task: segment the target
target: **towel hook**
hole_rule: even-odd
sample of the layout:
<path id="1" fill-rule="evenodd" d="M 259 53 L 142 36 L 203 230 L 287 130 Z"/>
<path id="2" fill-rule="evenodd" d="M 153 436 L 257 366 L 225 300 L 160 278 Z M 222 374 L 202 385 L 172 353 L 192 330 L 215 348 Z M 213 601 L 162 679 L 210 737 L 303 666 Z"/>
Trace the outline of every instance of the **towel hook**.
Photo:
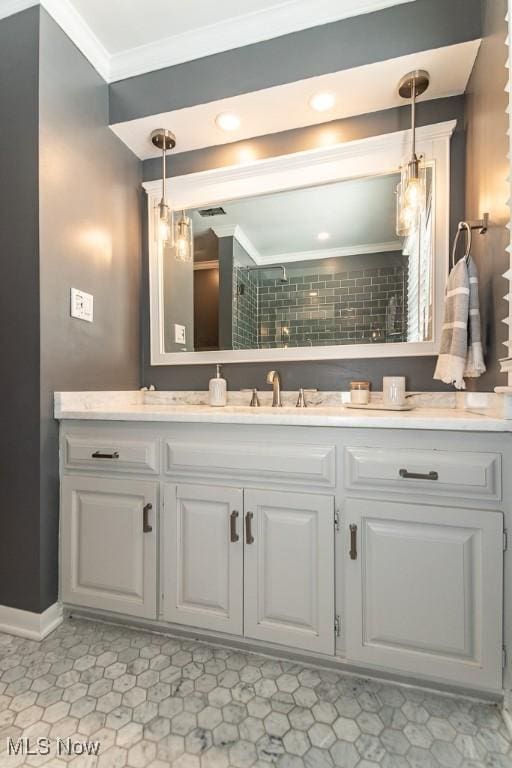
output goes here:
<path id="1" fill-rule="evenodd" d="M 460 235 L 465 229 L 467 233 L 467 239 L 466 250 L 463 258 L 467 262 L 469 256 L 471 251 L 472 239 L 472 233 L 470 225 L 466 221 L 461 221 L 458 226 L 457 231 L 453 245 L 451 262 L 452 270 L 456 263 L 455 259 L 458 242 Z"/>

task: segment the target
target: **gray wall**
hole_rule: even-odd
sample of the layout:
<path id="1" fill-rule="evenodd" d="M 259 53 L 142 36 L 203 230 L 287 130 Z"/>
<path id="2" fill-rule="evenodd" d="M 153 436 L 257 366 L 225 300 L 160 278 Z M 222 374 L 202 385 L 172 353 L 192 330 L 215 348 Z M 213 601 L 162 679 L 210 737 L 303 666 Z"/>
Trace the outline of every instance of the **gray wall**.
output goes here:
<path id="1" fill-rule="evenodd" d="M 169 177 L 198 172 L 224 166 L 237 165 L 246 149 L 250 148 L 252 156 L 255 160 L 314 149 L 325 145 L 325 135 L 334 144 L 409 129 L 411 122 L 410 106 L 405 106 L 304 127 L 230 143 L 182 153 L 172 153 L 167 156 L 167 173 Z M 464 154 L 464 114 L 465 100 L 463 95 L 455 97 L 425 101 L 418 103 L 417 121 L 419 126 L 454 119 L 458 121 L 457 132 L 452 141 L 452 151 L 456 156 Z M 143 179 L 149 181 L 162 178 L 161 157 L 143 161 Z M 460 179 L 454 190 L 454 199 L 462 199 Z"/>
<path id="2" fill-rule="evenodd" d="M 38 182 L 38 44 L 39 10 L 33 8 L 0 22 L 0 312 L 0 344 L 1 356 L 0 399 L 0 604 L 33 610 L 39 610 L 40 529 L 39 522 L 39 352 Z"/>
<path id="3" fill-rule="evenodd" d="M 0 22 L 0 101 L 4 118 L 0 116 L 0 230 L 2 234 L 2 258 L 0 264 L 0 347 L 2 351 L 0 430 L 0 492 L 3 506 L 0 518 L 0 605 L 41 612 L 57 599 L 58 473 L 58 428 L 52 416 L 54 390 L 76 389 L 134 388 L 140 384 L 140 163 L 108 129 L 108 87 L 46 12 L 35 7 Z M 95 294 L 95 323 L 89 324 L 69 318 L 69 294 L 71 285 Z"/>
<path id="4" fill-rule="evenodd" d="M 508 282 L 501 276 L 508 268 L 509 257 L 506 251 L 510 235 L 506 227 L 511 214 L 506 204 L 509 194 L 507 180 L 509 169 L 507 160 L 508 144 L 507 134 L 508 122 L 506 111 L 509 96 L 505 91 L 507 79 L 506 63 L 507 51 L 505 43 L 507 32 L 506 16 L 507 0 L 485 0 L 483 7 L 483 42 L 469 83 L 467 95 L 467 175 L 466 208 L 468 218 L 479 218 L 487 210 L 490 214 L 491 226 L 485 237 L 475 233 L 473 254 L 479 270 L 482 317 L 488 372 L 482 377 L 467 384 L 473 389 L 488 389 L 507 383 L 506 374 L 500 374 L 498 359 L 507 356 L 507 350 L 503 343 L 508 338 L 508 327 L 500 321 L 508 315 L 508 304 L 503 298 L 508 291 Z"/>
<path id="5" fill-rule="evenodd" d="M 166 351 L 172 353 L 182 351 L 193 351 L 194 347 L 194 276 L 193 263 L 176 260 L 174 249 L 168 248 L 164 254 L 163 267 L 164 309 L 164 342 Z M 175 323 L 185 327 L 185 344 L 175 342 Z"/>
<path id="6" fill-rule="evenodd" d="M 233 318 L 232 314 L 233 288 L 233 284 L 232 280 L 234 259 L 234 238 L 230 236 L 218 238 L 219 281 L 219 347 L 222 349 L 231 349 L 232 341 L 232 332 Z"/>
<path id="7" fill-rule="evenodd" d="M 206 351 L 219 349 L 219 268 L 197 269 L 194 273 L 194 348 Z"/>
<path id="8" fill-rule="evenodd" d="M 261 137 L 250 141 L 230 144 L 171 156 L 169 165 L 170 175 L 184 174 L 235 163 L 241 148 L 250 144 L 258 158 L 310 149 L 319 145 L 323 131 L 329 129 L 338 140 L 353 140 L 404 129 L 410 126 L 410 112 L 408 108 L 399 108 L 334 122 Z M 282 375 L 284 387 L 289 389 L 302 386 L 328 390 L 347 388 L 351 380 L 357 378 L 369 379 L 376 388 L 380 388 L 382 375 L 407 375 L 409 388 L 437 391 L 442 385 L 432 379 L 436 358 L 427 357 L 339 361 L 281 363 L 277 365 Z M 454 234 L 458 222 L 464 215 L 465 159 L 465 133 L 464 96 L 418 104 L 418 124 L 423 125 L 453 119 L 457 119 L 457 129 L 452 139 L 451 170 L 451 229 Z M 143 338 L 143 379 L 145 385 L 154 384 L 161 389 L 206 389 L 213 366 L 151 366 L 149 350 L 149 325 L 146 313 Z M 230 388 L 236 389 L 263 385 L 269 364 L 226 364 L 223 369 Z M 158 178 L 157 170 L 152 160 L 143 163 L 145 179 Z M 143 273 L 147 272 L 147 253 L 143 247 Z"/>
<path id="9" fill-rule="evenodd" d="M 138 388 L 140 373 L 140 162 L 108 129 L 108 87 L 90 64 L 46 12 L 42 9 L 40 27 L 40 238 L 41 440 L 41 610 L 56 599 L 57 579 L 58 484 L 58 440 L 57 425 L 52 416 L 54 390 Z M 70 290 L 72 286 L 94 294 L 94 323 L 90 324 L 69 317 Z"/>

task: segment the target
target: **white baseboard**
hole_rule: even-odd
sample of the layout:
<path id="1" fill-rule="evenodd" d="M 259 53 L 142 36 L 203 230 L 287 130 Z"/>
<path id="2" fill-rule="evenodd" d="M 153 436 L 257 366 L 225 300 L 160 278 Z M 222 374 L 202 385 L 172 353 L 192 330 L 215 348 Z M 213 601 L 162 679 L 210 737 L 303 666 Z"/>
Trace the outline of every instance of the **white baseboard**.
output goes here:
<path id="1" fill-rule="evenodd" d="M 54 603 L 41 614 L 0 605 L 0 632 L 39 641 L 42 640 L 61 624 L 63 617 L 62 605 L 59 603 Z"/>

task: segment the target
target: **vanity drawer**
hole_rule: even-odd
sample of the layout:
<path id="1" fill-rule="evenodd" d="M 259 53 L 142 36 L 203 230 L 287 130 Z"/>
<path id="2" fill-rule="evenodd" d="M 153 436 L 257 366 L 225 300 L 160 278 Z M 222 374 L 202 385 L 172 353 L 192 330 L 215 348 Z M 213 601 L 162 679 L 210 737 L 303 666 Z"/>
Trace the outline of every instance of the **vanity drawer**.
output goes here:
<path id="1" fill-rule="evenodd" d="M 419 495 L 453 497 L 470 500 L 475 499 L 490 501 L 500 501 L 502 496 L 501 485 L 501 455 L 492 453 L 453 452 L 433 450 L 368 448 L 363 447 L 345 448 L 345 487 L 350 490 L 388 490 L 399 493 L 408 494 L 415 493 Z"/>
<path id="2" fill-rule="evenodd" d="M 164 455 L 165 473 L 179 477 L 198 474 L 204 477 L 230 476 L 234 478 L 244 478 L 312 487 L 334 488 L 336 480 L 336 448 L 332 445 L 318 445 L 277 443 L 219 442 L 208 441 L 200 442 L 173 440 L 164 441 Z"/>
<path id="3" fill-rule="evenodd" d="M 115 434 L 97 431 L 89 435 L 66 434 L 63 441 L 64 451 L 64 465 L 66 469 L 93 469 L 97 471 L 148 474 L 159 474 L 159 460 L 158 441 L 127 437 L 118 438 Z"/>

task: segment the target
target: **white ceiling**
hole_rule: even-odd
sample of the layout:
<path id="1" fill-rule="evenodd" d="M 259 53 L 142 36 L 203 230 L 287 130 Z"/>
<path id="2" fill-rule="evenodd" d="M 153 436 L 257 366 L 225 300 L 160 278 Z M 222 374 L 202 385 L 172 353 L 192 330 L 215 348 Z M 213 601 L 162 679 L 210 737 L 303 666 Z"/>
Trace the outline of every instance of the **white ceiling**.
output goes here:
<path id="1" fill-rule="evenodd" d="M 231 0 L 151 0 L 150 4 L 145 0 L 72 0 L 73 4 L 107 50 L 113 55 L 136 47 L 148 45 L 166 38 L 177 38 L 208 27 L 224 25 L 228 22 L 240 21 L 242 17 L 252 17 L 255 22 L 263 12 L 274 11 L 279 8 L 283 9 L 294 4 L 294 0 Z"/>
<path id="2" fill-rule="evenodd" d="M 370 178 L 345 181 L 221 203 L 226 215 L 203 218 L 195 211 L 191 213 L 195 235 L 203 235 L 211 228 L 220 236 L 233 233 L 237 226 L 256 251 L 251 250 L 257 263 L 281 261 L 285 262 L 305 258 L 328 258 L 362 248 L 364 253 L 379 250 L 382 244 L 400 246 L 395 233 L 395 193 L 399 173 Z M 320 243 L 317 235 L 326 231 L 331 237 Z"/>
<path id="3" fill-rule="evenodd" d="M 258 136 L 390 108 L 405 104 L 397 92 L 398 80 L 407 72 L 418 68 L 428 70 L 431 76 L 431 84 L 423 99 L 443 98 L 464 93 L 478 52 L 479 40 L 455 45 L 402 57 L 305 80 L 188 108 L 151 116 L 112 126 L 114 131 L 139 158 L 145 159 L 159 155 L 149 140 L 150 132 L 157 127 L 169 128 L 175 133 L 177 140 L 176 152 L 181 152 L 243 140 Z M 314 112 L 307 103 L 314 93 L 328 91 L 336 94 L 337 100 L 333 109 L 327 112 Z M 241 117 L 241 127 L 236 131 L 225 132 L 216 126 L 215 117 L 223 111 L 234 111 Z M 326 126 L 326 142 L 330 138 Z M 247 147 L 243 147 L 244 153 L 251 150 Z M 254 158 L 241 156 L 241 160 Z"/>
<path id="4" fill-rule="evenodd" d="M 311 27 L 409 2 L 416 0 L 150 0 L 45 0 L 0 0 L 0 19 L 33 5 L 42 4 L 107 81 L 113 81 L 279 36 Z"/>

